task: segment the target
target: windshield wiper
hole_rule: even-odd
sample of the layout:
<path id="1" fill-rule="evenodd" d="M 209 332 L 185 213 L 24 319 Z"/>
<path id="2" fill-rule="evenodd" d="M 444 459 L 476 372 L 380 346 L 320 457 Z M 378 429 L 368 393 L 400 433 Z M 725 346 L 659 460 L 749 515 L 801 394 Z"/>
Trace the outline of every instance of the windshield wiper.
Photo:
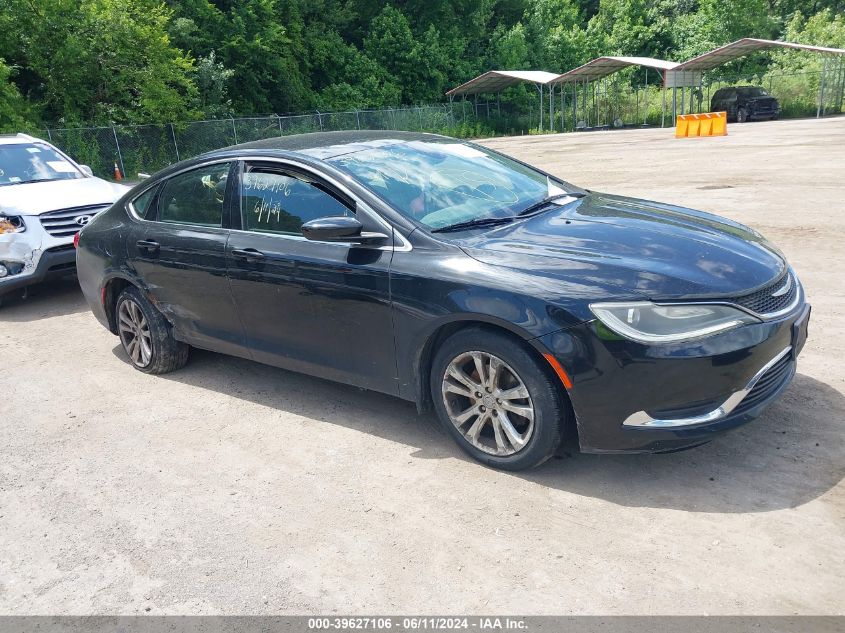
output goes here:
<path id="1" fill-rule="evenodd" d="M 494 226 L 511 222 L 515 220 L 515 216 L 495 218 L 482 218 L 460 222 L 431 230 L 432 233 L 448 232 L 490 226 Z"/>
<path id="2" fill-rule="evenodd" d="M 518 219 L 528 216 L 556 200 L 563 197 L 582 198 L 588 195 L 584 192 L 566 192 L 549 196 L 531 205 L 514 216 L 510 216 L 497 218 L 483 218 L 465 221 L 431 230 L 432 233 L 444 232 L 448 232 L 480 227 L 493 226 L 509 223 Z"/>
<path id="3" fill-rule="evenodd" d="M 548 196 L 541 200 L 531 205 L 519 212 L 518 217 L 523 217 L 534 213 L 558 199 L 563 197 L 582 198 L 586 196 L 586 192 L 568 192 L 564 193 L 560 193 Z"/>
<path id="4" fill-rule="evenodd" d="M 13 182 L 9 182 L 3 183 L 0 186 L 26 184 L 45 182 L 56 181 L 64 179 L 62 178 L 38 178 L 40 179 L 24 180 Z"/>

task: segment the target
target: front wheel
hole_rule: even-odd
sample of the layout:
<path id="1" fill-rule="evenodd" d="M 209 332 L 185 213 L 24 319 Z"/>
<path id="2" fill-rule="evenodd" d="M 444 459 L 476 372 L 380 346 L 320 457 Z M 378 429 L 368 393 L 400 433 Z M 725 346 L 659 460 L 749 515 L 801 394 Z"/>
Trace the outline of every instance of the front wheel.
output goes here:
<path id="1" fill-rule="evenodd" d="M 474 328 L 459 332 L 447 339 L 436 353 L 430 378 L 433 401 L 440 421 L 463 450 L 475 459 L 487 465 L 502 469 L 516 471 L 538 466 L 554 454 L 561 441 L 562 429 L 568 420 L 569 409 L 562 394 L 562 387 L 524 345 L 504 335 Z"/>
<path id="2" fill-rule="evenodd" d="M 129 287 L 122 292 L 116 301 L 116 318 L 118 333 L 123 347 L 134 367 L 140 371 L 151 374 L 164 374 L 183 367 L 188 361 L 189 346 L 175 339 L 169 324 L 163 316 L 136 287 Z"/>
<path id="3" fill-rule="evenodd" d="M 737 111 L 737 122 L 742 123 L 747 122 L 748 120 L 748 115 L 747 111 L 743 108 L 739 108 Z"/>

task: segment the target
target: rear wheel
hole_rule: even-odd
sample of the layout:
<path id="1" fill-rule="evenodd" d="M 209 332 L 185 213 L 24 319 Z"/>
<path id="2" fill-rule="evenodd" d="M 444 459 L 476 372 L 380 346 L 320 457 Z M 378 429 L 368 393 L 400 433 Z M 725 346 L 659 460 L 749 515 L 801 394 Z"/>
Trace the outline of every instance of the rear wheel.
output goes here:
<path id="1" fill-rule="evenodd" d="M 561 392 L 562 386 L 554 380 L 528 349 L 510 337 L 476 328 L 461 331 L 446 340 L 436 354 L 430 378 L 432 396 L 440 421 L 464 451 L 477 460 L 490 466 L 507 470 L 521 470 L 537 466 L 551 457 L 560 444 L 562 431 L 569 411 Z"/>
<path id="2" fill-rule="evenodd" d="M 741 123 L 749 121 L 748 120 L 748 115 L 747 110 L 743 108 L 739 108 L 737 111 L 737 122 Z"/>
<path id="3" fill-rule="evenodd" d="M 188 361 L 189 346 L 175 339 L 169 324 L 160 313 L 136 287 L 126 288 L 119 296 L 116 305 L 116 319 L 118 332 L 122 345 L 134 367 L 143 372 L 151 374 L 164 374 L 183 367 Z"/>

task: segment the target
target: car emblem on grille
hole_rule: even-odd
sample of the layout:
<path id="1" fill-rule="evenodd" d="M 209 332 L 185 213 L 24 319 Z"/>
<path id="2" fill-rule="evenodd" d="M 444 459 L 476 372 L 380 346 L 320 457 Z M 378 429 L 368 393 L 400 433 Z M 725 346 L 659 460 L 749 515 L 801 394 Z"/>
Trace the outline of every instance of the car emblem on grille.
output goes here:
<path id="1" fill-rule="evenodd" d="M 783 286 L 775 291 L 770 295 L 773 297 L 780 297 L 786 294 L 790 290 L 792 282 L 791 278 L 792 277 L 788 275 L 785 282 Z"/>
<path id="2" fill-rule="evenodd" d="M 85 215 L 83 216 L 77 217 L 75 221 L 78 225 L 83 226 L 87 225 L 90 221 L 91 221 L 92 217 L 91 215 Z"/>

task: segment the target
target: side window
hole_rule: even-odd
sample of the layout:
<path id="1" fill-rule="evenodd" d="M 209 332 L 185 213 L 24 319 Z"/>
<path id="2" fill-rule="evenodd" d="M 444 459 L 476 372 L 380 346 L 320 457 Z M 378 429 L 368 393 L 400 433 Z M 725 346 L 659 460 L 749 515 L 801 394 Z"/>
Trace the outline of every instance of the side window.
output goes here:
<path id="1" fill-rule="evenodd" d="M 131 204 L 137 217 L 144 219 L 148 217 L 148 213 L 150 210 L 150 205 L 154 198 L 159 188 L 158 186 L 153 186 L 139 196 L 135 198 L 131 201 Z"/>
<path id="2" fill-rule="evenodd" d="M 279 171 L 264 169 L 252 169 L 243 175 L 241 206 L 245 230 L 292 235 L 301 235 L 301 225 L 317 218 L 343 216 L 355 216 L 350 208 L 327 191 L 322 184 L 305 180 Z"/>
<path id="3" fill-rule="evenodd" d="M 174 176 L 165 182 L 158 203 L 158 220 L 162 222 L 200 225 L 210 227 L 222 227 L 224 198 L 230 163 L 216 163 Z"/>

